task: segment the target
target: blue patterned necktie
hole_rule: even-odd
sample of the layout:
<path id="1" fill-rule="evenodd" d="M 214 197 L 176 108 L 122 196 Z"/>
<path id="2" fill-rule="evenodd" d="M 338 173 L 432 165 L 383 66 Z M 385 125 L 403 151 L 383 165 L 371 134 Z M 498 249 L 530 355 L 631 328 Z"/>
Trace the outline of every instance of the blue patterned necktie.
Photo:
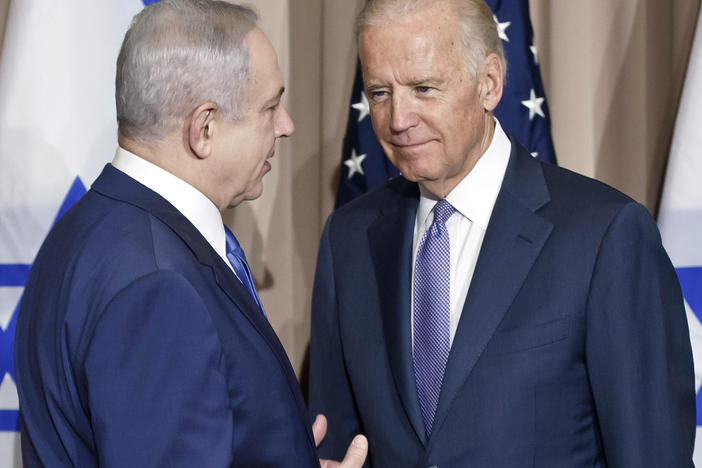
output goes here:
<path id="1" fill-rule="evenodd" d="M 244 253 L 237 239 L 225 224 L 226 248 L 226 255 L 238 278 L 247 289 L 265 316 L 265 313 L 262 304 L 256 290 L 252 276 Z"/>
<path id="2" fill-rule="evenodd" d="M 414 316 L 413 361 L 418 398 L 427 434 L 431 433 L 444 373 L 450 350 L 450 242 L 445 222 L 456 210 L 443 198 L 435 204 L 433 222 L 421 240 L 416 259 L 414 277 Z"/>

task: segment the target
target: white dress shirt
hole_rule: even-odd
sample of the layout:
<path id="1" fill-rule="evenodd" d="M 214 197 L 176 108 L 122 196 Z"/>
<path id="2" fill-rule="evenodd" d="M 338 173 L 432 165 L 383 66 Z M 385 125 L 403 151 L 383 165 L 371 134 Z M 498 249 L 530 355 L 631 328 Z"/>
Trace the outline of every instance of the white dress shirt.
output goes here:
<path id="1" fill-rule="evenodd" d="M 445 198 L 456 210 L 446 222 L 446 227 L 449 234 L 450 248 L 450 344 L 453 341 L 491 214 L 505 174 L 511 150 L 511 143 L 495 118 L 495 131 L 489 147 L 473 168 Z M 422 238 L 433 222 L 433 208 L 438 199 L 420 186 L 420 198 L 415 222 L 413 248 L 411 298 L 411 312 L 413 318 L 414 302 L 414 270 L 419 245 Z M 412 339 L 414 331 L 414 325 L 412 319 Z"/>
<path id="2" fill-rule="evenodd" d="M 170 203 L 191 222 L 228 266 L 234 271 L 226 256 L 226 239 L 221 214 L 213 202 L 193 186 L 158 166 L 122 148 L 118 147 L 112 163 L 114 167 L 160 195 Z"/>

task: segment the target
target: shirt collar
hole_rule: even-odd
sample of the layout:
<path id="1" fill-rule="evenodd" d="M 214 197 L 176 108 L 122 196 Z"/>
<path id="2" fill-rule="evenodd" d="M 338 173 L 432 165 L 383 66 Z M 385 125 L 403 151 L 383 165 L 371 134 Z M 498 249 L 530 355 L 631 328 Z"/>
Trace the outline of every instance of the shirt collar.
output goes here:
<path id="1" fill-rule="evenodd" d="M 461 214 L 486 231 L 488 223 L 508 165 L 512 144 L 495 117 L 495 128 L 491 143 L 473 168 L 446 197 L 447 201 Z M 420 198 L 417 215 L 420 225 L 427 222 L 427 218 L 438 200 L 420 185 Z"/>
<path id="2" fill-rule="evenodd" d="M 169 202 L 194 225 L 216 252 L 226 261 L 226 241 L 221 214 L 217 208 L 207 197 L 194 187 L 181 179 L 160 167 L 122 148 L 118 147 L 112 163 L 114 167 L 160 195 Z"/>

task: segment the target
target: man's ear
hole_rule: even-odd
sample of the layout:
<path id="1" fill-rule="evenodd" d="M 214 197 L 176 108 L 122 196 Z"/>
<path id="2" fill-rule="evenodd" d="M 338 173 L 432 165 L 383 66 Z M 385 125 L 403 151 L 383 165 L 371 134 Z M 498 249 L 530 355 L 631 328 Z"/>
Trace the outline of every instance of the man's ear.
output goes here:
<path id="1" fill-rule="evenodd" d="M 491 53 L 486 57 L 479 75 L 480 85 L 480 98 L 483 106 L 486 111 L 493 111 L 497 106 L 502 96 L 503 88 L 503 65 L 497 54 Z"/>
<path id="2" fill-rule="evenodd" d="M 212 148 L 212 144 L 215 128 L 215 113 L 218 109 L 216 104 L 212 102 L 207 102 L 197 107 L 189 119 L 188 138 L 190 148 L 193 154 L 200 159 L 205 159 L 210 155 Z"/>

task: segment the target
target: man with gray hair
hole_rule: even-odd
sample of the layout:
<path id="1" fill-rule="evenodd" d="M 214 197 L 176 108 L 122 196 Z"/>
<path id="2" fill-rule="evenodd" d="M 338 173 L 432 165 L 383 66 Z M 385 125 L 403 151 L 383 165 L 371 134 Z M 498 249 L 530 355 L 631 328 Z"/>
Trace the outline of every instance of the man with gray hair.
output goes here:
<path id="1" fill-rule="evenodd" d="M 294 125 L 281 102 L 284 86 L 275 51 L 256 23 L 257 15 L 250 9 L 217 0 L 161 0 L 138 13 L 126 35 L 117 61 L 116 98 L 119 129 L 117 153 L 84 197 L 56 225 L 42 245 L 27 282 L 18 317 L 15 355 L 21 417 L 22 453 L 25 466 L 128 467 L 182 466 L 213 467 L 319 467 L 314 439 L 323 437 L 324 421 L 313 432 L 293 369 L 263 310 L 244 255 L 234 235 L 223 226 L 220 211 L 261 195 L 263 176 L 270 170 L 276 139 L 293 134 Z M 359 436 L 341 467 L 358 467 L 365 460 L 365 439 Z"/>
<path id="2" fill-rule="evenodd" d="M 492 114 L 501 98 L 506 66 L 493 15 L 483 0 L 370 0 L 358 17 L 357 32 L 364 83 L 374 130 L 387 156 L 403 175 L 339 209 L 329 217 L 321 240 L 312 308 L 310 409 L 328 415 L 330 432 L 319 453 L 338 457 L 356 432 L 364 431 L 369 441 L 369 465 L 376 467 L 690 467 L 695 430 L 694 374 L 686 320 L 680 289 L 654 223 L 644 207 L 606 185 L 537 160 L 503 130 Z"/>

